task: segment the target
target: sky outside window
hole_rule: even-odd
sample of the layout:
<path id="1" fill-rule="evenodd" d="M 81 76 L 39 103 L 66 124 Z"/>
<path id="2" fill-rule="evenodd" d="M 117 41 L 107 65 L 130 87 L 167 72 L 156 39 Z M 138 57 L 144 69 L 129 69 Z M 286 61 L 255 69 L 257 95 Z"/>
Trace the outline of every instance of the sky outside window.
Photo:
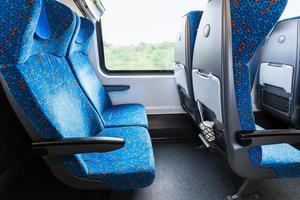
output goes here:
<path id="1" fill-rule="evenodd" d="M 188 12 L 194 10 L 203 10 L 206 4 L 206 0 L 103 0 L 106 11 L 102 17 L 104 40 L 109 43 L 116 45 L 140 44 L 140 42 L 151 43 L 159 43 L 165 41 L 174 41 L 179 31 L 182 16 Z"/>
<path id="2" fill-rule="evenodd" d="M 203 0 L 117 0 L 102 0 L 106 10 L 102 18 L 105 59 L 106 68 L 110 70 L 127 70 L 125 71 L 151 70 L 160 71 L 173 69 L 174 51 L 174 43 L 179 32 L 183 16 L 190 11 L 195 10 L 203 10 L 207 2 Z"/>
<path id="3" fill-rule="evenodd" d="M 299 16 L 300 16 L 300 0 L 288 0 L 288 3 L 286 8 L 282 16 L 281 15 L 281 19 L 285 19 L 294 17 Z"/>
<path id="4" fill-rule="evenodd" d="M 103 35 L 106 67 L 111 70 L 168 70 L 172 69 L 173 58 L 174 54 L 174 42 L 178 35 L 182 21 L 182 17 L 190 11 L 197 10 L 204 10 L 208 0 L 102 0 L 106 11 L 102 18 Z M 286 9 L 280 19 L 284 19 L 300 15 L 300 0 L 289 0 Z"/>

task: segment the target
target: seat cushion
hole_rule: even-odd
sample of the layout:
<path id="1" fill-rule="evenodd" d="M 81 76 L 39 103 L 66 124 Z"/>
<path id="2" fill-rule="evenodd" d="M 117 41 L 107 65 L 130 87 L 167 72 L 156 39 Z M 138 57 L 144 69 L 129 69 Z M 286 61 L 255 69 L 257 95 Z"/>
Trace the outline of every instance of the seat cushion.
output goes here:
<path id="1" fill-rule="evenodd" d="M 110 107 L 106 109 L 102 112 L 102 116 L 104 123 L 105 127 L 113 127 L 132 126 L 142 126 L 146 128 L 148 128 L 148 123 L 146 111 L 144 106 L 139 104 L 124 104 L 122 105 L 115 105 Z"/>
<path id="2" fill-rule="evenodd" d="M 249 155 L 251 163 L 256 167 L 262 168 L 269 169 L 273 170 L 276 174 L 276 178 L 292 178 L 300 176 L 300 151 L 294 147 L 288 144 L 276 144 L 274 145 L 267 145 L 255 147 L 249 149 Z M 256 130 L 265 130 L 265 129 L 257 125 L 256 126 Z"/>
<path id="3" fill-rule="evenodd" d="M 288 144 L 277 144 L 275 145 L 263 145 L 265 146 L 251 148 L 249 151 L 250 155 L 250 160 L 253 165 L 260 168 L 271 169 L 276 173 L 276 178 L 294 178 L 300 176 L 300 151 L 294 147 Z"/>
<path id="4" fill-rule="evenodd" d="M 92 180 L 99 180 L 105 182 L 112 188 L 118 190 L 124 190 L 149 186 L 153 182 L 155 175 L 155 165 L 151 141 L 148 131 L 142 127 L 127 127 L 123 128 L 106 128 L 98 135 L 104 137 L 117 137 L 125 139 L 125 146 L 122 148 L 111 152 L 103 153 L 91 153 L 76 155 L 80 158 L 82 167 L 78 168 L 78 163 L 70 161 L 68 155 L 61 158 L 65 167 L 68 171 L 77 176 Z"/>

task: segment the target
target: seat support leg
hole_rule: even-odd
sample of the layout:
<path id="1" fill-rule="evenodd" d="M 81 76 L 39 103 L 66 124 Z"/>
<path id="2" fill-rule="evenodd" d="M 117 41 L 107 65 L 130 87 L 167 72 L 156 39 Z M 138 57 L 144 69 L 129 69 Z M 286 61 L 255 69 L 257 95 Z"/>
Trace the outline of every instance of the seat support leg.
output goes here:
<path id="1" fill-rule="evenodd" d="M 261 200 L 261 198 L 258 194 L 249 192 L 248 189 L 250 187 L 248 187 L 252 181 L 253 180 L 247 179 L 246 179 L 241 186 L 237 193 L 231 196 L 227 196 L 227 200 Z"/>

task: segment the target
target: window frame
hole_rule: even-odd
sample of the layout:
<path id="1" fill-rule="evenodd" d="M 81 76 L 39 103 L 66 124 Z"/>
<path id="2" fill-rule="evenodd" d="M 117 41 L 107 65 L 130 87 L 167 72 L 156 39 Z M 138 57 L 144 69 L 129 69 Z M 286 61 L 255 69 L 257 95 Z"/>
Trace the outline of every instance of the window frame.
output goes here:
<path id="1" fill-rule="evenodd" d="M 96 22 L 96 33 L 98 49 L 99 65 L 100 70 L 107 75 L 133 75 L 137 76 L 142 75 L 149 75 L 147 76 L 156 75 L 174 75 L 174 70 L 112 70 L 108 69 L 105 63 L 105 56 L 104 43 L 102 29 L 102 25 L 101 20 L 98 22 Z"/>

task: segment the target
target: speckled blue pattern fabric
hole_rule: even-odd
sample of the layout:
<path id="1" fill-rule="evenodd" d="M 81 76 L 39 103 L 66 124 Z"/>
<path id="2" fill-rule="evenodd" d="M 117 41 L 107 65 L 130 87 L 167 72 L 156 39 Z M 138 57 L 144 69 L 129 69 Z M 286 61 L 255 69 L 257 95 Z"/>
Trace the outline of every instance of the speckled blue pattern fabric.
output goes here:
<path id="1" fill-rule="evenodd" d="M 250 158 L 251 161 L 254 166 L 261 168 L 269 169 L 273 170 L 276 174 L 277 178 L 292 178 L 299 177 L 300 175 L 300 151 L 292 146 L 288 144 L 278 144 L 274 145 L 269 145 L 261 146 L 261 148 L 255 148 L 251 149 Z"/>
<path id="2" fill-rule="evenodd" d="M 112 106 L 111 100 L 105 90 L 91 65 L 88 57 L 81 52 L 75 52 L 68 56 L 68 60 L 72 69 L 73 72 L 78 82 L 82 88 L 86 95 L 90 100 L 90 101 L 97 110 L 101 117 L 102 112 L 107 108 Z"/>
<path id="3" fill-rule="evenodd" d="M 231 0 L 232 31 L 233 65 L 236 99 L 242 130 L 255 130 L 255 125 L 252 108 L 251 96 L 250 94 L 251 90 L 250 73 L 247 64 L 260 44 L 278 21 L 287 3 L 287 0 L 269 0 L 271 1 L 261 0 L 254 1 L 248 0 Z M 254 147 L 249 149 L 249 158 L 252 164 L 256 167 L 270 169 L 274 171 L 278 178 L 288 178 L 300 176 L 300 155 L 299 151 L 290 145 L 286 144 L 277 144 L 275 145 L 270 145 Z"/>
<path id="4" fill-rule="evenodd" d="M 247 64 L 260 44 L 271 30 L 279 19 L 286 5 L 287 0 L 230 0 L 231 6 L 232 28 L 233 67 L 235 87 L 237 106 L 240 119 L 240 123 L 243 130 L 255 130 L 255 124 L 252 110 L 251 93 L 250 73 Z"/>
<path id="5" fill-rule="evenodd" d="M 66 59 L 56 57 L 52 55 L 36 55 L 29 58 L 28 62 L 14 66 L 10 66 L 2 68 L 1 72 L 7 83 L 10 91 L 16 100 L 19 106 L 23 109 L 27 116 L 38 131 L 44 138 L 50 139 L 66 137 L 83 137 L 95 135 L 102 130 L 101 123 L 97 115 L 77 84 L 67 63 Z"/>
<path id="6" fill-rule="evenodd" d="M 95 31 L 94 24 L 89 20 L 85 18 L 79 17 L 77 17 L 77 25 L 72 42 L 69 48 L 69 54 L 71 54 L 75 52 L 80 52 L 84 54 L 84 55 L 88 55 L 89 52 L 89 48 L 93 38 Z"/>
<path id="7" fill-rule="evenodd" d="M 34 1 L 26 0 L 28 1 L 20 0 L 13 0 L 15 1 L 7 0 L 2 0 L 0 4 L 0 13 L 1 11 L 0 22 L 1 30 L 6 30 L 0 32 L 0 64 L 13 64 L 25 62 L 29 58 L 30 54 L 30 50 L 32 46 L 33 37 L 35 30 L 36 25 L 38 21 L 41 5 L 41 1 Z"/>
<path id="8" fill-rule="evenodd" d="M 89 60 L 88 55 L 88 50 L 94 34 L 94 26 L 92 22 L 86 19 L 78 17 L 77 22 L 77 28 L 71 43 L 69 51 L 67 56 L 73 72 L 82 88 L 98 113 L 103 122 L 105 127 L 137 126 L 142 126 L 148 129 L 148 122 L 145 108 L 142 105 L 136 104 L 112 105 L 112 103 L 107 93 L 101 83 L 94 69 Z"/>
<path id="9" fill-rule="evenodd" d="M 76 25 L 75 16 L 70 9 L 55 1 L 45 1 L 45 9 L 52 11 L 47 13 L 51 34 L 50 38 L 46 40 L 42 40 L 32 33 L 26 38 L 20 33 L 20 37 L 15 36 L 15 38 L 32 43 L 31 48 L 25 50 L 32 55 L 28 59 L 25 53 L 26 62 L 15 65 L 9 64 L 8 66 L 6 63 L 2 65 L 1 72 L 8 85 L 10 91 L 31 122 L 39 132 L 43 138 L 51 139 L 52 138 L 88 136 L 98 133 L 102 128 L 98 118 L 89 102 L 84 97 L 74 78 L 66 60 L 63 56 L 66 55 L 67 46 L 71 39 Z M 36 16 L 30 20 L 26 23 L 37 25 L 38 17 L 40 16 Z M 40 1 L 33 1 L 32 5 L 29 9 L 35 9 L 40 10 L 40 8 L 32 6 L 36 4 L 41 6 Z M 9 55 L 10 51 L 4 51 L 3 55 Z M 32 25 L 23 25 L 35 30 Z M 24 60 L 20 56 L 19 60 Z M 73 113 L 72 117 L 68 113 Z M 29 47 L 26 44 L 24 48 Z"/>
<path id="10" fill-rule="evenodd" d="M 197 32 L 199 25 L 203 12 L 201 11 L 192 11 L 187 14 L 187 15 L 189 19 L 189 24 L 190 30 L 189 35 L 190 33 L 190 38 L 191 60 L 193 59 L 193 55 L 195 43 L 196 38 L 197 34 Z"/>
<path id="11" fill-rule="evenodd" d="M 288 144 L 276 144 L 274 145 L 266 145 L 259 147 L 251 148 L 249 151 L 249 158 L 251 162 L 255 167 L 274 170 L 277 178 L 294 178 L 300 176 L 300 151 L 292 146 Z M 256 130 L 264 130 L 261 126 L 256 125 Z"/>
<path id="12" fill-rule="evenodd" d="M 77 176 L 84 177 L 94 180 L 101 180 L 107 182 L 114 189 L 119 190 L 123 190 L 135 188 L 145 187 L 149 185 L 153 182 L 155 175 L 155 165 L 150 138 L 147 129 L 140 127 L 129 127 L 125 128 L 108 128 L 101 132 L 100 136 L 111 137 L 119 137 L 125 139 L 125 148 L 120 149 L 112 152 L 104 153 L 98 153 L 82 154 L 78 155 L 83 161 L 86 166 L 87 172 L 78 172 L 72 168 L 72 161 L 64 160 L 65 166 Z"/>
<path id="13" fill-rule="evenodd" d="M 118 105 L 112 106 L 106 109 L 102 113 L 102 118 L 104 119 L 105 125 L 105 126 L 110 127 L 114 127 L 119 126 L 117 127 L 126 126 L 142 126 L 146 128 L 148 127 L 148 122 L 147 117 L 144 106 L 139 104 L 124 104 L 122 105 Z"/>
<path id="14" fill-rule="evenodd" d="M 73 39 L 70 45 L 68 52 L 67 58 L 69 62 L 73 72 L 79 83 L 86 95 L 90 100 L 94 107 L 96 108 L 97 112 L 101 114 L 106 108 L 112 106 L 111 100 L 105 90 L 97 76 L 97 75 L 91 64 L 89 60 L 88 54 L 90 45 L 94 34 L 94 27 L 93 23 L 88 20 L 88 19 L 77 17 L 77 24 Z M 81 36 L 80 43 L 77 39 L 79 32 Z"/>
<path id="15" fill-rule="evenodd" d="M 6 43 L 1 52 L 0 69 L 1 78 L 6 82 L 10 94 L 26 117 L 28 122 L 37 132 L 38 136 L 30 132 L 32 139 L 36 141 L 59 138 L 101 136 L 114 136 L 123 138 L 127 141 L 125 147 L 110 154 L 84 154 L 61 156 L 57 157 L 72 174 L 88 179 L 100 179 L 117 189 L 123 189 L 148 186 L 153 182 L 155 169 L 151 141 L 147 130 L 135 127 L 114 129 L 105 129 L 97 113 L 79 86 L 65 57 L 67 49 L 76 27 L 76 18 L 74 13 L 67 7 L 57 1 L 45 0 L 45 8 L 49 22 L 50 35 L 49 39 L 42 39 L 34 32 L 39 16 L 41 0 L 29 0 L 27 1 L 7 1 L 1 2 L 0 19 L 5 18 L 7 13 L 11 13 L 4 9 L 15 9 L 14 2 L 25 5 L 19 13 L 10 16 L 18 17 L 8 27 L 0 25 L 0 44 Z M 16 31 L 12 34 L 7 34 L 11 29 Z M 18 44 L 14 48 L 11 44 Z M 19 42 L 23 46 L 18 46 Z M 105 163 L 102 167 L 100 163 Z M 31 44 L 22 44 L 27 42 Z M 31 13 L 38 13 L 37 15 Z"/>
<path id="16" fill-rule="evenodd" d="M 41 1 L 35 0 L 21 1 L 12 1 L 6 0 L 1 3 L 0 8 L 2 16 L 0 17 L 1 29 L 6 30 L 0 33 L 0 63 L 8 65 L 11 64 L 24 63 L 31 55 L 38 54 L 41 52 L 45 52 L 51 54 L 61 57 L 65 56 L 67 48 L 74 31 L 73 31 L 76 25 L 75 18 L 72 12 L 69 12 L 69 8 L 61 4 L 52 2 L 51 0 L 45 1 L 45 9 L 52 11 L 47 13 L 50 28 L 51 36 L 47 41 L 40 38 L 34 33 L 37 25 L 41 8 Z"/>

